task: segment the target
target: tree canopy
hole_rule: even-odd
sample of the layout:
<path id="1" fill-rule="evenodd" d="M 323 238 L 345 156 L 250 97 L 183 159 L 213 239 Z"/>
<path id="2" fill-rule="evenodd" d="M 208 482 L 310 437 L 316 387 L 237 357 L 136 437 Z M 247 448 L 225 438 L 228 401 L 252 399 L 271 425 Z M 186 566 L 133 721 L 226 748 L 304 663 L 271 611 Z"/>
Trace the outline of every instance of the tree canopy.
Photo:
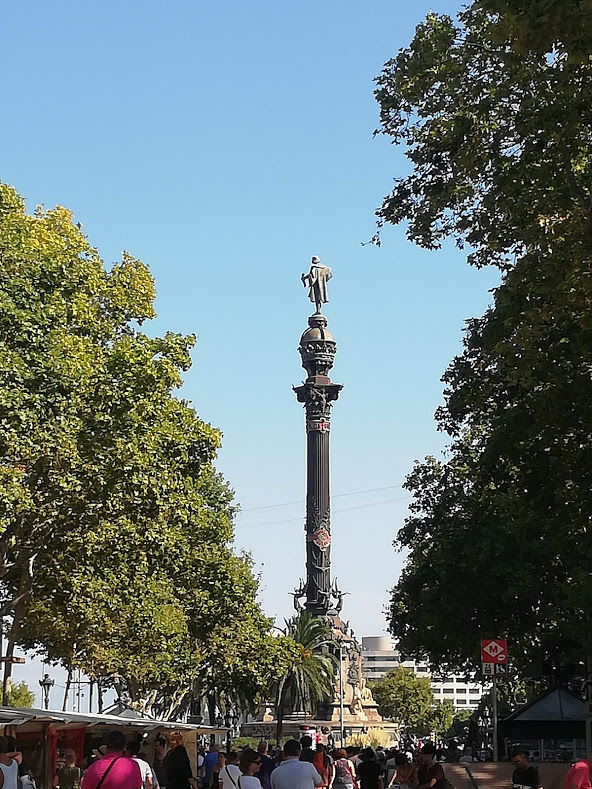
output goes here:
<path id="1" fill-rule="evenodd" d="M 17 708 L 32 708 L 35 700 L 35 694 L 29 687 L 26 682 L 23 681 L 17 684 L 11 683 L 9 688 L 8 703 L 9 706 Z"/>
<path id="2" fill-rule="evenodd" d="M 147 267 L 127 254 L 108 270 L 65 208 L 26 214 L 24 202 L 10 186 L 0 185 L 0 558 L 0 576 L 4 598 L 3 616 L 10 616 L 9 651 L 17 643 L 41 653 L 48 660 L 82 668 L 91 678 L 112 677 L 138 702 L 157 704 L 171 713 L 193 693 L 242 696 L 253 701 L 282 664 L 279 640 L 269 637 L 270 624 L 256 602 L 258 586 L 248 558 L 232 552 L 233 516 L 232 490 L 214 467 L 222 433 L 200 418 L 192 406 L 177 395 L 196 338 L 167 332 L 163 337 L 149 337 L 140 327 L 154 316 L 154 285 Z"/>
<path id="3" fill-rule="evenodd" d="M 451 701 L 436 702 L 428 676 L 422 677 L 416 675 L 413 670 L 402 666 L 398 666 L 386 674 L 384 678 L 370 683 L 373 696 L 378 706 L 379 714 L 398 723 L 401 728 L 410 733 L 421 735 L 434 731 L 443 734 L 452 726 L 454 711 Z"/>
<path id="4" fill-rule="evenodd" d="M 496 265 L 505 270 L 525 256 L 541 261 L 551 254 L 559 261 L 572 258 L 588 259 L 591 245 L 590 154 L 592 111 L 591 62 L 571 59 L 567 50 L 516 52 L 511 36 L 502 37 L 504 18 L 474 2 L 459 14 L 458 24 L 448 16 L 431 14 L 418 26 L 412 43 L 386 64 L 377 81 L 376 97 L 380 107 L 380 132 L 392 138 L 394 143 L 405 145 L 413 172 L 395 179 L 395 186 L 378 211 L 379 225 L 408 221 L 408 238 L 423 247 L 434 249 L 447 237 L 470 247 L 469 262 L 478 265 Z M 561 6 L 562 10 L 580 5 L 573 1 Z M 523 5 L 532 8 L 534 4 L 524 0 Z"/>
<path id="5" fill-rule="evenodd" d="M 479 637 L 505 635 L 510 639 L 510 658 L 521 668 L 534 661 L 556 676 L 592 655 L 590 502 L 591 444 L 591 292 L 592 213 L 591 209 L 592 69 L 590 31 L 578 29 L 587 2 L 549 3 L 536 0 L 485 0 L 468 5 L 455 24 L 449 17 L 430 14 L 418 28 L 411 44 L 386 65 L 376 84 L 383 132 L 407 147 L 412 173 L 399 178 L 379 211 L 379 224 L 407 221 L 409 239 L 427 248 L 437 248 L 447 237 L 468 248 L 472 265 L 498 265 L 504 276 L 484 317 L 468 321 L 463 351 L 445 372 L 445 403 L 437 412 L 438 425 L 453 438 L 446 459 L 418 462 L 405 485 L 414 494 L 410 514 L 395 543 L 410 552 L 403 573 L 393 590 L 389 617 L 392 631 L 406 652 L 445 667 L 477 666 Z M 546 13 L 545 23 L 533 29 L 528 22 Z"/>

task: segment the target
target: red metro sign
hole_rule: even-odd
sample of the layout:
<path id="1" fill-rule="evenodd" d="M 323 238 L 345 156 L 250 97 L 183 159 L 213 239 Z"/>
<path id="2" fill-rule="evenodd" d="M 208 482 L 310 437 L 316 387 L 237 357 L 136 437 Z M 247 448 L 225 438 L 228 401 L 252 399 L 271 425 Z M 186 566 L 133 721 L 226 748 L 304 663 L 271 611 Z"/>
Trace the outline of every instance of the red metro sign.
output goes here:
<path id="1" fill-rule="evenodd" d="M 505 639 L 483 639 L 481 642 L 481 662 L 484 664 L 505 664 L 507 661 L 507 643 Z"/>

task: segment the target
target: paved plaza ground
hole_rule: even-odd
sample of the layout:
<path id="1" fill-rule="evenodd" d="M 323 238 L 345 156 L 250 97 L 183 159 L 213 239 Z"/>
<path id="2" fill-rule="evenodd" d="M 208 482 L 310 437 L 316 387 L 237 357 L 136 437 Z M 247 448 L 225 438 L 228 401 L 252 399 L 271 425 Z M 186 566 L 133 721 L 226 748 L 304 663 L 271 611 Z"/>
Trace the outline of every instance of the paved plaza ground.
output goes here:
<path id="1" fill-rule="evenodd" d="M 446 777 L 456 789 L 502 789 L 511 787 L 514 765 L 510 763 L 476 763 L 469 766 L 473 781 L 463 764 L 444 764 Z M 538 767 L 543 789 L 563 789 L 565 776 L 570 764 L 551 764 L 539 763 Z"/>

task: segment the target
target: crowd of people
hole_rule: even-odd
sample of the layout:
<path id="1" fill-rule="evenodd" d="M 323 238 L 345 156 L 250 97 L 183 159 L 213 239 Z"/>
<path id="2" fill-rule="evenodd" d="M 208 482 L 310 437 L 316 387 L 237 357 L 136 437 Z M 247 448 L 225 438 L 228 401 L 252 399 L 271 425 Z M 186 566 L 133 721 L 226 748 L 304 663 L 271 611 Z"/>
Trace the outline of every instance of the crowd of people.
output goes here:
<path id="1" fill-rule="evenodd" d="M 203 789 L 444 789 L 445 782 L 443 766 L 436 760 L 436 748 L 429 742 L 415 754 L 401 747 L 388 750 L 354 747 L 331 749 L 319 742 L 314 750 L 312 738 L 306 734 L 299 740 L 288 740 L 281 749 L 269 751 L 267 742 L 260 742 L 256 751 L 247 747 L 239 754 L 235 752 L 225 753 L 216 745 L 205 756 L 200 771 Z"/>
<path id="2" fill-rule="evenodd" d="M 219 745 L 212 745 L 206 752 L 200 749 L 195 776 L 180 733 L 171 734 L 168 742 L 160 737 L 154 742 L 154 757 L 149 759 L 138 740 L 127 741 L 122 731 L 111 731 L 104 751 L 94 753 L 82 768 L 77 766 L 74 750 L 66 750 L 65 762 L 56 775 L 53 789 L 450 789 L 444 770 L 445 762 L 441 750 L 429 742 L 420 747 L 407 743 L 392 749 L 348 747 L 331 749 L 319 742 L 314 749 L 310 735 L 287 741 L 281 749 L 269 750 L 267 742 L 261 741 L 256 749 L 247 747 L 237 751 L 224 752 Z M 22 755 L 14 750 L 14 742 L 0 735 L 0 789 L 35 789 L 34 782 L 22 761 Z M 526 749 L 516 748 L 510 755 L 515 768 L 512 778 L 512 789 L 541 789 L 539 774 Z M 579 760 L 568 771 L 565 782 L 566 789 L 591 789 L 592 760 Z M 461 757 L 455 760 L 466 764 L 479 760 L 467 745 Z"/>

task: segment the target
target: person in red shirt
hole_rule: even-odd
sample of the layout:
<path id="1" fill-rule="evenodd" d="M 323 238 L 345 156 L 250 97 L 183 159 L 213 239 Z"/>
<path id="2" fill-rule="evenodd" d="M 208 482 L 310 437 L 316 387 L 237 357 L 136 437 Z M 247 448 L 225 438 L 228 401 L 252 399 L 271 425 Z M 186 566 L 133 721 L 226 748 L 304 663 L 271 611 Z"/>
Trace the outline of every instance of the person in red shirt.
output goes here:
<path id="1" fill-rule="evenodd" d="M 566 775 L 565 784 L 565 789 L 591 789 L 590 776 L 592 769 L 592 759 L 581 759 L 571 766 Z"/>
<path id="2" fill-rule="evenodd" d="M 84 772 L 81 783 L 81 789 L 142 789 L 142 779 L 140 769 L 136 760 L 123 755 L 126 744 L 126 740 L 122 731 L 114 730 L 109 733 L 106 753 L 102 758 L 97 760 Z"/>

